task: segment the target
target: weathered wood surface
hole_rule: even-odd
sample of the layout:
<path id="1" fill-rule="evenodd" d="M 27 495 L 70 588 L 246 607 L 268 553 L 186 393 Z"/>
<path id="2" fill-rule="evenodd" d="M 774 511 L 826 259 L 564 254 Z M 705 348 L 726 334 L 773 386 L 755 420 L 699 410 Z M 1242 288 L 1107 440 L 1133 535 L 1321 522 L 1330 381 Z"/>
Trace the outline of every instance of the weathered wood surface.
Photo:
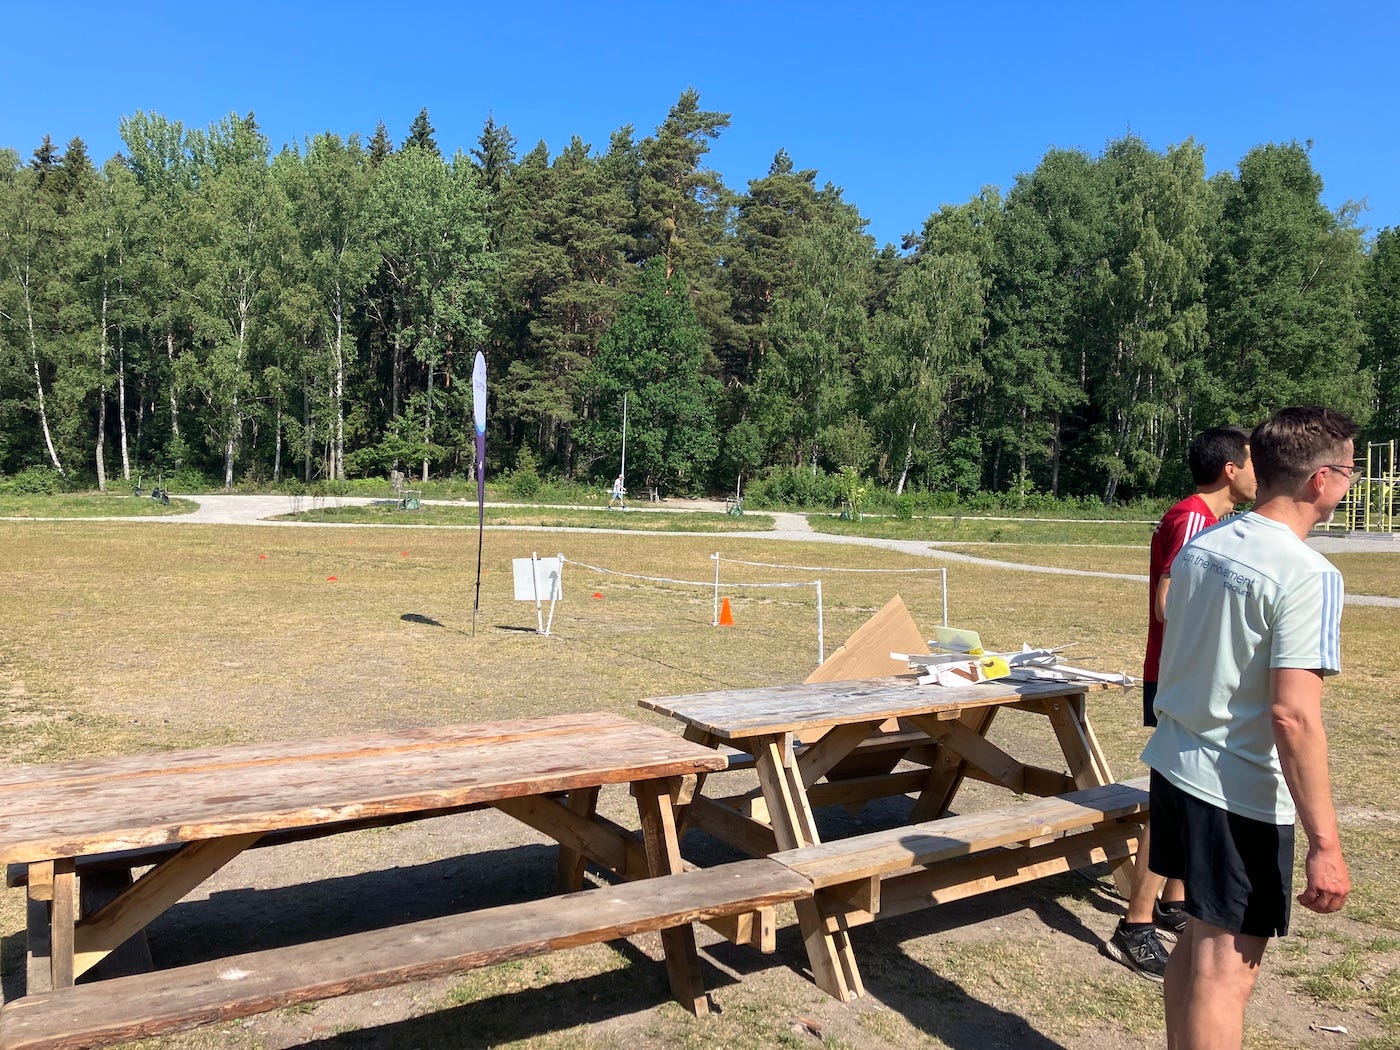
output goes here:
<path id="1" fill-rule="evenodd" d="M 952 687 L 919 684 L 912 675 L 867 680 L 787 685 L 754 689 L 726 690 L 680 696 L 647 698 L 638 702 L 642 708 L 674 718 L 721 741 L 833 727 L 857 722 L 920 715 L 952 719 L 964 711 L 1046 697 L 1080 695 L 1086 692 L 1084 685 L 1068 683 L 1022 683 L 1003 680 Z"/>
<path id="2" fill-rule="evenodd" d="M 1014 844 L 1031 844 L 1063 833 L 1122 818 L 1145 814 L 1147 807 L 1147 777 L 1132 781 L 1112 784 L 1016 804 L 983 812 L 947 817 L 917 825 L 895 828 L 775 853 L 770 857 L 810 880 L 817 889 L 939 863 Z"/>
<path id="3" fill-rule="evenodd" d="M 775 863 L 758 859 L 457 915 L 440 917 L 389 928 L 28 996 L 0 1008 L 0 1045 L 7 1050 L 76 1050 L 167 1033 L 307 1002 L 419 980 L 650 931 L 686 928 L 694 921 L 754 911 L 811 896 L 810 882 Z"/>
<path id="4" fill-rule="evenodd" d="M 722 769 L 726 760 L 714 750 L 615 715 L 590 713 L 322 740 L 264 744 L 0 770 L 0 863 L 70 857 L 227 836 L 451 809 L 511 798 Z"/>

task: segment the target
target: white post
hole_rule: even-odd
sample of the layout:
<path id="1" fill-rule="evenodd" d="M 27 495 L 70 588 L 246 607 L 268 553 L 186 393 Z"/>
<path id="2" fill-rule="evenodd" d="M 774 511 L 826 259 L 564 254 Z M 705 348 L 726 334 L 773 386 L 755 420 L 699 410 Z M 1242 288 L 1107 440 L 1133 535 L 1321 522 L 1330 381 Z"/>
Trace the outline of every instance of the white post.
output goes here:
<path id="1" fill-rule="evenodd" d="M 944 567 L 940 569 L 942 581 L 942 625 L 946 627 L 949 625 L 948 616 L 947 568 Z"/>
<path id="2" fill-rule="evenodd" d="M 720 583 L 720 553 L 716 552 L 711 556 L 715 563 L 715 573 L 714 596 L 713 600 L 714 610 L 712 622 L 711 626 L 718 626 L 719 618 L 720 596 L 719 597 Z"/>
<path id="3" fill-rule="evenodd" d="M 824 663 L 824 638 L 823 615 L 822 583 L 820 579 L 815 582 L 817 605 L 817 620 L 818 666 Z"/>
<path id="4" fill-rule="evenodd" d="M 559 564 L 559 573 L 551 590 L 551 608 L 548 620 L 543 633 L 548 636 L 552 629 L 552 622 L 558 600 L 562 594 L 562 570 L 564 562 L 564 556 L 560 552 L 557 556 Z"/>
<path id="5" fill-rule="evenodd" d="M 532 551 L 531 560 L 531 576 L 537 612 L 537 633 L 543 635 L 547 633 L 545 629 L 542 614 L 542 607 L 541 598 L 538 592 L 539 575 L 538 570 L 538 557 L 537 552 Z"/>

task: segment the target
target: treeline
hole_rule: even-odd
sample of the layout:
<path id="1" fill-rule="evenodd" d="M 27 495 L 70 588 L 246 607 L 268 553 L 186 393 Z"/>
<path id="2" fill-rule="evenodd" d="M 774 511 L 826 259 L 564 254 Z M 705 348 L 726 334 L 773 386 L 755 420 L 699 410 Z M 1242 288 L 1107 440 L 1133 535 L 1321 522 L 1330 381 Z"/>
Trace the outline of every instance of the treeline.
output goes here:
<path id="1" fill-rule="evenodd" d="M 521 155 L 507 127 L 488 119 L 473 150 L 444 157 L 425 109 L 396 148 L 382 122 L 368 143 L 327 133 L 274 154 L 251 114 L 197 130 L 148 112 L 121 120 L 122 152 L 97 169 L 77 137 L 61 153 L 47 137 L 28 161 L 0 150 L 0 474 L 39 468 L 99 484 L 156 470 L 194 472 L 227 485 L 382 475 L 395 467 L 426 478 L 472 471 L 470 376 L 475 350 L 485 350 L 491 395 L 489 471 L 537 467 L 570 479 L 612 478 L 618 468 L 626 406 L 628 482 L 675 492 L 724 489 L 768 471 L 846 471 L 903 490 L 1034 492 L 1118 500 L 1184 488 L 1183 445 L 1204 425 L 1253 422 L 1282 403 L 1323 402 L 1351 411 L 1376 439 L 1400 433 L 1395 364 L 1400 343 L 1400 253 L 1393 228 L 1366 241 L 1355 206 L 1329 211 L 1305 146 L 1257 146 L 1232 171 L 1207 180 L 1202 148 L 1190 141 L 1160 153 L 1129 135 L 1097 154 L 1052 149 L 1003 196 L 995 188 L 936 212 L 900 246 L 874 244 L 854 203 L 779 150 L 767 175 L 737 192 L 704 164 L 709 145 L 729 124 L 687 90 L 650 136 L 623 126 L 598 150 L 577 138 L 553 156 L 543 142 Z"/>

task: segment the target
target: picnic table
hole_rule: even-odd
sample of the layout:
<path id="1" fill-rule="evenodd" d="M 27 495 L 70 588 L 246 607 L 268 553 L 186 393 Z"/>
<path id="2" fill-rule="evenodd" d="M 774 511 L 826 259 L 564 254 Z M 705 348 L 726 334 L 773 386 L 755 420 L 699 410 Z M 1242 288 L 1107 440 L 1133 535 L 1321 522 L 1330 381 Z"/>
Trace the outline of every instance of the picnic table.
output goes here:
<path id="1" fill-rule="evenodd" d="M 359 974 L 357 965 L 388 966 L 379 956 L 399 952 L 405 959 L 399 979 L 430 975 L 431 938 L 452 942 L 443 957 L 472 965 L 659 928 L 672 989 L 692 1012 L 705 1012 L 691 919 L 724 914 L 758 883 L 738 873 L 683 873 L 673 807 L 695 775 L 724 769 L 725 756 L 661 729 L 609 714 L 591 713 L 112 758 L 0 769 L 0 862 L 28 894 L 27 995 L 5 1006 L 0 1043 L 30 1046 L 17 1033 L 50 997 L 135 980 L 129 976 L 72 987 L 76 979 L 243 851 L 252 846 L 494 807 L 559 842 L 558 888 L 578 891 L 587 859 L 629 880 L 674 876 L 677 886 L 668 904 L 662 890 L 622 897 L 632 883 L 554 898 L 535 913 L 508 915 L 512 940 L 461 947 L 460 940 L 475 929 L 480 942 L 490 924 L 450 917 L 401 936 L 391 948 L 340 944 L 261 968 L 286 985 L 243 996 L 236 1008 L 211 1002 L 207 985 L 229 979 L 224 971 L 191 976 L 189 994 L 203 996 L 202 1005 L 186 1009 L 187 1019 L 217 1019 L 391 981 Z M 638 808 L 641 838 L 597 813 L 598 790 L 605 785 L 630 785 Z M 78 883 L 88 872 L 124 869 L 128 885 L 90 915 L 78 906 Z M 162 1022 L 104 1029 L 108 1037 L 173 1030 L 178 1020 Z M 607 890 L 607 900 L 574 904 L 576 930 L 565 922 L 569 901 Z M 632 908 L 613 925 L 604 917 L 611 906 Z M 548 925 L 551 932 L 522 930 L 521 922 Z M 132 882 L 130 868 L 155 863 Z M 51 1009 L 69 1023 L 75 1009 Z M 296 970 L 328 970 L 314 978 Z"/>
<path id="2" fill-rule="evenodd" d="M 713 777 L 702 785 L 685 812 L 691 824 L 753 856 L 772 856 L 815 881 L 817 896 L 795 904 L 816 983 L 842 1001 L 863 993 L 863 986 L 847 934 L 850 925 L 886 915 L 1107 858 L 1122 891 L 1128 888 L 1126 861 L 1136 847 L 1135 829 L 1145 817 L 1145 790 L 1116 785 L 1086 713 L 1086 686 L 1073 683 L 993 681 L 954 687 L 921 685 L 911 675 L 886 678 L 721 691 L 641 700 L 641 707 L 680 720 L 688 740 L 731 751 L 731 769 L 750 764 L 758 771 L 759 791 L 712 798 Z M 841 804 L 856 807 L 874 798 L 916 794 L 907 826 L 824 847 L 813 815 L 815 806 Z M 1008 707 L 1045 717 L 1065 759 L 1067 773 L 1020 761 L 986 738 L 997 712 Z M 967 778 L 998 784 L 1017 794 L 1069 799 L 1033 813 L 1009 807 L 969 826 L 949 827 L 944 816 Z M 1097 831 L 1079 843 L 1051 840 L 1082 825 Z M 934 862 L 955 860 L 968 866 L 951 875 Z M 1024 846 L 1008 869 L 1006 853 Z M 1074 796 L 1075 789 L 1098 789 L 1086 798 Z M 993 862 L 974 855 L 999 850 Z"/>

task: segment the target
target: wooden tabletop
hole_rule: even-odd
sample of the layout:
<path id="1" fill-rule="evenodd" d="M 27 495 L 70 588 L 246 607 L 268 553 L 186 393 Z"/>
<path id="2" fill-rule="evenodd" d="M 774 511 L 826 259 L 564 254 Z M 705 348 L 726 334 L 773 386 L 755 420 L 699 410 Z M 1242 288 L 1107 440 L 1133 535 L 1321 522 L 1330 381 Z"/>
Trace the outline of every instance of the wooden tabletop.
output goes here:
<path id="1" fill-rule="evenodd" d="M 952 687 L 919 684 L 912 675 L 839 682 L 786 685 L 762 688 L 718 691 L 680 696 L 651 698 L 638 701 L 641 707 L 674 718 L 721 739 L 738 739 L 913 715 L 957 716 L 960 711 L 1048 696 L 1078 695 L 1087 692 L 1084 685 L 1053 682 L 1024 683 L 1002 680 Z"/>
<path id="2" fill-rule="evenodd" d="M 468 806 L 517 797 L 716 770 L 725 767 L 723 755 L 661 729 L 611 714 L 589 713 L 351 736 L 121 757 L 39 766 L 0 767 L 0 863 L 30 862 L 241 834 Z"/>

